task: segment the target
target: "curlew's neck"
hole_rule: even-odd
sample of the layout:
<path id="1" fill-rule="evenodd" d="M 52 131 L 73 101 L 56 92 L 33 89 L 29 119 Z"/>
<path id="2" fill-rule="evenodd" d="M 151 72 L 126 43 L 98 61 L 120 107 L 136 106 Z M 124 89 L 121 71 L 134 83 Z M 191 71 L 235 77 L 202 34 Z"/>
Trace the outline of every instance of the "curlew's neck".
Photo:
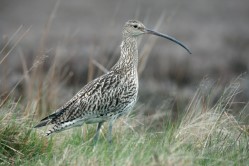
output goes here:
<path id="1" fill-rule="evenodd" d="M 138 60 L 138 56 L 137 39 L 135 37 L 131 37 L 123 36 L 123 40 L 120 47 L 121 47 L 121 55 L 118 61 L 113 67 L 112 69 L 115 70 L 122 70 L 126 69 L 131 70 L 137 70 Z"/>

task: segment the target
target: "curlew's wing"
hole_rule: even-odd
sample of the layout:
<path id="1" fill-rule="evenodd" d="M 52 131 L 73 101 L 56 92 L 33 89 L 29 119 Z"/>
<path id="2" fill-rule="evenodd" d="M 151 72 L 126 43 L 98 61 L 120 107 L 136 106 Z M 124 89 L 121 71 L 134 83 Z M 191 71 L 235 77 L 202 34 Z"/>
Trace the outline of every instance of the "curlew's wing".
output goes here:
<path id="1" fill-rule="evenodd" d="M 129 90 L 127 89 L 133 86 L 131 84 L 127 85 L 127 79 L 120 74 L 119 74 L 112 71 L 90 82 L 85 86 L 70 100 L 63 106 L 57 110 L 57 111 L 41 120 L 39 124 L 34 127 L 36 128 L 41 127 L 50 124 L 55 124 L 57 128 L 53 130 L 63 130 L 63 128 L 69 128 L 70 126 L 77 125 L 77 122 L 82 121 L 82 122 L 91 123 L 102 121 L 104 121 L 110 114 L 114 113 L 118 110 L 122 110 L 125 102 L 129 103 L 131 101 L 121 101 L 120 96 L 125 94 L 124 92 Z M 129 97 L 135 94 L 128 93 L 127 100 L 129 100 Z"/>

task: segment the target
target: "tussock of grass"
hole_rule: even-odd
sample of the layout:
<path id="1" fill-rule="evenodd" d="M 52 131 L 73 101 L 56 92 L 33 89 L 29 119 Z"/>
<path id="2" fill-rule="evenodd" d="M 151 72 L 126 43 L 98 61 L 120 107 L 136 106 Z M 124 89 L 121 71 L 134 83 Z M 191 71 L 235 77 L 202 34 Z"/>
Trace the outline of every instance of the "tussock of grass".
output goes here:
<path id="1" fill-rule="evenodd" d="M 236 165 L 237 163 L 244 164 L 248 163 L 247 156 L 249 152 L 248 147 L 248 132 L 241 130 L 241 126 L 240 122 L 236 117 L 229 113 L 235 96 L 238 92 L 239 84 L 233 83 L 225 89 L 223 94 L 218 101 L 214 106 L 209 108 L 208 103 L 208 99 L 207 102 L 203 102 L 207 96 L 200 95 L 202 93 L 197 93 L 184 116 L 181 120 L 179 128 L 175 131 L 175 137 L 178 141 L 179 148 L 183 145 L 189 145 L 190 150 L 194 152 L 196 156 L 198 163 L 203 164 L 207 164 L 207 163 L 215 165 L 219 164 L 226 165 Z"/>
<path id="2" fill-rule="evenodd" d="M 1 128 L 0 129 L 0 164 L 18 164 L 25 162 L 34 160 L 39 157 L 39 158 L 44 155 L 49 156 L 48 154 L 50 151 L 52 146 L 52 142 L 45 138 L 39 135 L 32 129 L 30 121 L 26 119 L 22 119 L 16 115 L 13 111 L 17 111 L 16 104 L 6 103 L 0 110 L 1 114 L 0 115 L 0 124 Z"/>

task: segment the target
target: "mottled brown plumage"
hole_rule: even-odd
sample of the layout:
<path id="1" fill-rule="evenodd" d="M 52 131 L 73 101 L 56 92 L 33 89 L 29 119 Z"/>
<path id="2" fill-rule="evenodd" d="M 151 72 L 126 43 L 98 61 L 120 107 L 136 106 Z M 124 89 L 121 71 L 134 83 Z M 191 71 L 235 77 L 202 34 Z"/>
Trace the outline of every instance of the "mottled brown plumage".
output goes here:
<path id="1" fill-rule="evenodd" d="M 137 72 L 138 58 L 137 37 L 143 34 L 152 34 L 166 38 L 179 44 L 189 51 L 186 47 L 174 38 L 158 33 L 148 29 L 139 21 L 131 20 L 126 23 L 123 30 L 123 40 L 121 46 L 121 56 L 117 63 L 111 68 L 109 72 L 93 80 L 86 85 L 70 100 L 64 105 L 52 114 L 41 120 L 39 124 L 34 127 L 38 128 L 50 124 L 54 126 L 47 132 L 47 135 L 73 127 L 80 126 L 85 123 L 98 123 L 97 130 L 93 141 L 96 143 L 99 133 L 100 128 L 104 122 L 109 121 L 109 130 L 108 139 L 110 143 L 111 141 L 112 124 L 117 118 L 131 110 L 134 105 L 135 105 L 137 98 L 139 84 L 138 83 L 138 76 Z"/>

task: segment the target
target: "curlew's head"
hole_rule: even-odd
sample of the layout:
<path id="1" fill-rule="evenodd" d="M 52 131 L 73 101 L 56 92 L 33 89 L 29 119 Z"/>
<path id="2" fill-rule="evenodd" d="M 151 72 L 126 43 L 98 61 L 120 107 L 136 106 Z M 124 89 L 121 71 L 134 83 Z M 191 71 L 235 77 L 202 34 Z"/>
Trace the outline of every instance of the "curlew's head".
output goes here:
<path id="1" fill-rule="evenodd" d="M 143 34 L 149 34 L 159 36 L 167 39 L 176 43 L 181 46 L 188 51 L 189 54 L 191 54 L 191 53 L 187 46 L 186 46 L 176 39 L 172 37 L 165 34 L 160 33 L 149 29 L 144 26 L 140 21 L 134 20 L 130 20 L 126 22 L 123 31 L 123 36 L 126 37 L 137 37 Z"/>

